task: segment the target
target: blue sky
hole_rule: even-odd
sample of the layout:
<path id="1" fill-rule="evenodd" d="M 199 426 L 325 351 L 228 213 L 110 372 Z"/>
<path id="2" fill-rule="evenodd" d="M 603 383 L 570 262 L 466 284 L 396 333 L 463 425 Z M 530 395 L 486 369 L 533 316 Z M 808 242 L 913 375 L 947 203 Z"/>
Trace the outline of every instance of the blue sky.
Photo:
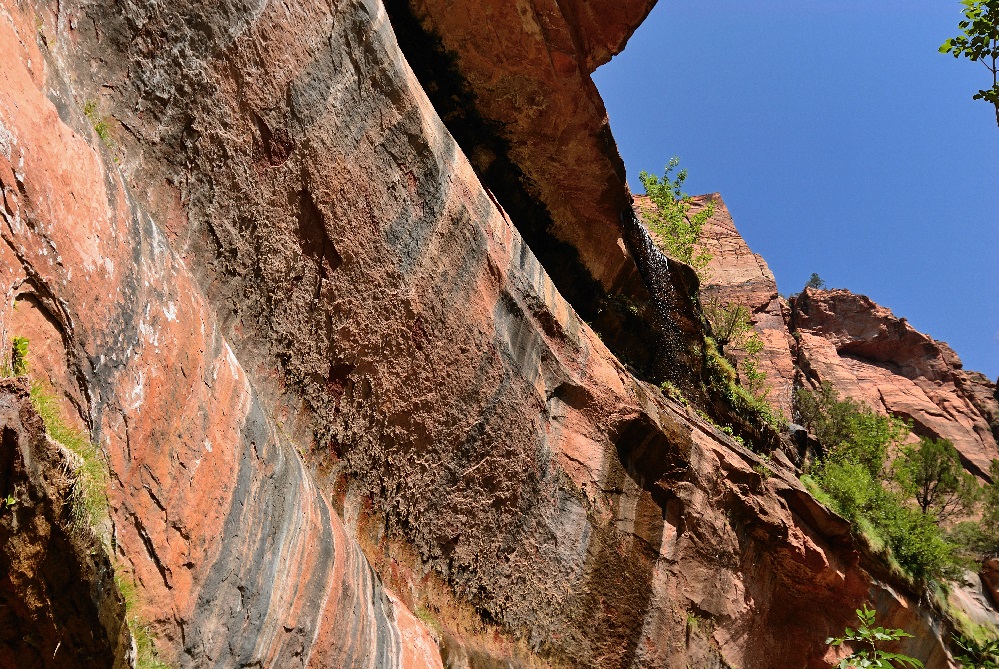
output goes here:
<path id="1" fill-rule="evenodd" d="M 685 187 L 692 194 L 720 191 L 748 245 L 767 260 L 784 294 L 798 291 L 814 271 L 829 284 L 865 294 L 935 338 L 950 343 L 968 368 L 999 377 L 999 133 L 993 107 L 970 97 L 992 82 L 982 64 L 937 53 L 940 43 L 958 33 L 959 0 L 891 2 L 884 0 L 831 0 L 819 6 L 783 0 L 715 0 L 709 4 L 692 0 L 661 0 L 622 53 L 595 73 L 634 192 L 643 192 L 636 176 L 643 169 L 660 174 L 671 155 L 678 155 L 689 174 Z"/>

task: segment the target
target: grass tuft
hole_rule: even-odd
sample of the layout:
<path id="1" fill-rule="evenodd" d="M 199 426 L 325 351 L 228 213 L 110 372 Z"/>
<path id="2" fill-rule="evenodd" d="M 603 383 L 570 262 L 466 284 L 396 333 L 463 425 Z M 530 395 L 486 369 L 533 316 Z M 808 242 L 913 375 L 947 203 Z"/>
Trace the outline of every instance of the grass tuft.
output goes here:
<path id="1" fill-rule="evenodd" d="M 75 473 L 71 502 L 74 527 L 79 531 L 92 532 L 109 519 L 109 506 L 105 491 L 109 478 L 99 450 L 84 432 L 68 425 L 62 417 L 62 413 L 56 396 L 39 381 L 35 380 L 31 384 L 30 397 L 35 408 L 41 417 L 48 435 L 78 457 L 80 466 Z"/>
<path id="2" fill-rule="evenodd" d="M 133 580 L 120 564 L 115 564 L 114 577 L 116 586 L 124 602 L 126 614 L 126 621 L 134 639 L 137 652 L 135 665 L 136 669 L 169 669 L 169 665 L 159 659 L 155 647 L 155 637 L 149 626 L 138 613 L 139 603 L 138 591 Z"/>
<path id="3" fill-rule="evenodd" d="M 43 422 L 48 437 L 60 444 L 76 456 L 78 466 L 73 474 L 73 485 L 70 502 L 72 528 L 83 536 L 99 540 L 100 528 L 110 520 L 110 507 L 106 493 L 109 476 L 100 451 L 85 432 L 69 425 L 64 419 L 57 395 L 39 380 L 32 380 L 29 397 Z M 133 636 L 137 650 L 136 669 L 169 669 L 168 665 L 159 659 L 155 649 L 154 636 L 149 626 L 138 613 L 139 605 L 138 591 L 133 580 L 120 564 L 114 564 L 114 583 L 124 602 L 126 622 Z M 14 371 L 28 372 L 27 357 L 28 339 L 15 336 L 12 359 Z"/>
<path id="4" fill-rule="evenodd" d="M 84 114 L 90 122 L 95 132 L 104 145 L 110 150 L 115 148 L 115 144 L 110 134 L 110 130 L 106 120 L 98 111 L 96 101 L 90 100 L 85 103 L 83 110 Z"/>

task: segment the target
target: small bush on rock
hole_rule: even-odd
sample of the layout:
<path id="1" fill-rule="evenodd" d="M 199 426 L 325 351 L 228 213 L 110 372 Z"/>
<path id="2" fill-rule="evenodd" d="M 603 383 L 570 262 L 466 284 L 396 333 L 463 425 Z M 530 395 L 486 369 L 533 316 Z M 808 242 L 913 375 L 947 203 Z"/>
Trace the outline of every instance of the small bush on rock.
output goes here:
<path id="1" fill-rule="evenodd" d="M 644 171 L 640 172 L 639 178 L 649 198 L 655 205 L 655 210 L 641 212 L 642 221 L 656 236 L 663 252 L 668 256 L 691 266 L 703 281 L 706 277 L 707 266 L 712 257 L 710 253 L 697 249 L 703 225 L 714 213 L 713 201 L 692 216 L 693 199 L 681 189 L 687 175 L 686 169 L 680 170 L 675 179 L 670 176 L 679 164 L 678 157 L 673 157 L 666 167 L 662 179 Z"/>
<path id="2" fill-rule="evenodd" d="M 846 627 L 843 637 L 831 637 L 826 640 L 827 645 L 838 646 L 847 643 L 855 647 L 862 646 L 839 662 L 838 669 L 858 669 L 862 668 L 881 669 L 890 669 L 898 667 L 923 668 L 921 660 L 901 654 L 888 652 L 879 648 L 879 644 L 914 636 L 901 629 L 875 627 L 876 611 L 864 604 L 862 609 L 855 610 L 861 625 L 855 630 Z"/>

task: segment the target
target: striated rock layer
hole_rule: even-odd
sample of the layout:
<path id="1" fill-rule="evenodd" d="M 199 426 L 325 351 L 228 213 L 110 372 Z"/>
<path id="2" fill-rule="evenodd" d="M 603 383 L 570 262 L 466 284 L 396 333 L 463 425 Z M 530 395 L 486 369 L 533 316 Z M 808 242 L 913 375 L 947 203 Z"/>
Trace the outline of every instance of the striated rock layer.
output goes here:
<path id="1" fill-rule="evenodd" d="M 740 305 L 749 309 L 752 327 L 765 344 L 758 362 L 759 370 L 765 374 L 764 385 L 767 391 L 766 400 L 787 419 L 791 418 L 792 410 L 794 374 L 793 341 L 788 330 L 789 308 L 778 293 L 775 278 L 763 257 L 752 252 L 736 228 L 731 215 L 719 193 L 694 198 L 693 214 L 710 200 L 714 203 L 714 214 L 706 221 L 702 230 L 701 246 L 713 256 L 707 267 L 707 277 L 701 287 L 701 303 L 713 301 L 720 305 Z M 730 353 L 740 362 L 744 357 L 742 350 L 736 349 Z"/>
<path id="2" fill-rule="evenodd" d="M 1 260 L 5 301 L 0 308 L 0 332 L 17 334 L 34 309 L 45 316 L 31 332 L 32 366 L 75 386 L 58 388 L 66 398 L 77 398 L 79 415 L 105 454 L 113 483 L 108 491 L 118 557 L 140 586 L 140 615 L 153 626 L 163 658 L 180 666 L 373 666 L 440 667 L 440 659 L 422 626 L 387 594 L 309 476 L 293 445 L 264 409 L 181 256 L 175 252 L 160 225 L 141 205 L 69 94 L 41 37 L 59 31 L 65 16 L 42 14 L 40 20 L 7 4 L 0 19 L 0 135 L 4 139 L 0 169 L 4 199 Z"/>
<path id="3" fill-rule="evenodd" d="M 138 583 L 140 615 L 152 625 L 160 658 L 178 667 L 442 667 L 441 650 L 457 666 L 825 667 L 826 637 L 848 625 L 859 602 L 875 599 L 886 620 L 917 633 L 902 649 L 936 667 L 946 666 L 942 620 L 867 573 L 845 523 L 806 494 L 798 482 L 632 376 L 564 299 L 506 212 L 497 205 L 436 112 L 401 53 L 384 7 L 377 0 L 141 4 L 112 0 L 27 4 L 0 0 L 0 181 L 3 193 L 0 334 L 30 333 L 33 374 L 54 386 L 108 461 L 116 559 Z"/>
<path id="4" fill-rule="evenodd" d="M 992 460 L 999 457 L 999 401 L 995 385 L 980 373 L 963 370 L 961 361 L 949 346 L 915 330 L 905 319 L 895 317 L 889 309 L 877 305 L 867 297 L 844 290 L 816 290 L 807 288 L 792 300 L 792 322 L 799 339 L 799 364 L 810 383 L 829 382 L 843 394 L 861 400 L 878 409 L 912 421 L 915 434 L 954 442 L 968 470 L 986 478 Z"/>

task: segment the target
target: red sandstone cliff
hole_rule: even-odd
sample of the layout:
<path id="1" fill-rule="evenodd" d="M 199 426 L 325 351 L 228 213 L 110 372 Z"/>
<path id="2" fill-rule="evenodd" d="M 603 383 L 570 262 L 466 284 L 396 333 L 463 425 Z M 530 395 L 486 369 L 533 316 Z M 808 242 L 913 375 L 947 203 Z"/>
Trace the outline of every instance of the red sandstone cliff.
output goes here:
<path id="1" fill-rule="evenodd" d="M 979 373 L 964 370 L 961 361 L 949 346 L 915 330 L 905 319 L 895 317 L 890 310 L 876 304 L 867 297 L 844 290 L 816 290 L 807 288 L 792 300 L 792 324 L 798 336 L 799 364 L 808 382 L 814 384 L 829 382 L 843 394 L 863 401 L 877 409 L 912 421 L 914 432 L 919 435 L 950 440 L 959 451 L 967 468 L 980 476 L 985 476 L 993 459 L 998 458 L 999 410 L 995 384 Z"/>
<path id="2" fill-rule="evenodd" d="M 905 648 L 932 667 L 946 666 L 940 618 L 869 574 L 844 522 L 812 499 L 793 476 L 734 442 L 624 366 L 579 315 L 587 295 L 642 295 L 644 288 L 618 227 L 628 200 L 620 165 L 588 72 L 622 45 L 649 5 L 626 3 L 597 18 L 600 5 L 487 3 L 461 9 L 430 3 L 342 2 L 230 3 L 0 2 L 0 214 L 0 334 L 30 336 L 32 373 L 60 392 L 68 416 L 93 436 L 108 469 L 115 567 L 137 583 L 139 616 L 150 624 L 161 659 L 173 666 L 366 667 L 529 667 L 825 667 L 825 637 L 844 628 L 860 601 L 875 600 L 886 621 L 919 633 Z M 412 70 L 422 41 L 434 36 L 453 54 L 481 118 L 504 124 L 505 163 L 527 177 L 523 190 L 488 187 L 489 146 L 461 145 L 426 91 L 447 81 L 420 81 Z M 404 9 L 419 20 L 416 51 L 398 48 Z M 490 29 L 493 50 L 511 57 L 487 59 L 474 50 Z M 600 289 L 561 294 L 587 275 Z M 687 303 L 677 303 L 676 321 L 699 321 Z"/>

